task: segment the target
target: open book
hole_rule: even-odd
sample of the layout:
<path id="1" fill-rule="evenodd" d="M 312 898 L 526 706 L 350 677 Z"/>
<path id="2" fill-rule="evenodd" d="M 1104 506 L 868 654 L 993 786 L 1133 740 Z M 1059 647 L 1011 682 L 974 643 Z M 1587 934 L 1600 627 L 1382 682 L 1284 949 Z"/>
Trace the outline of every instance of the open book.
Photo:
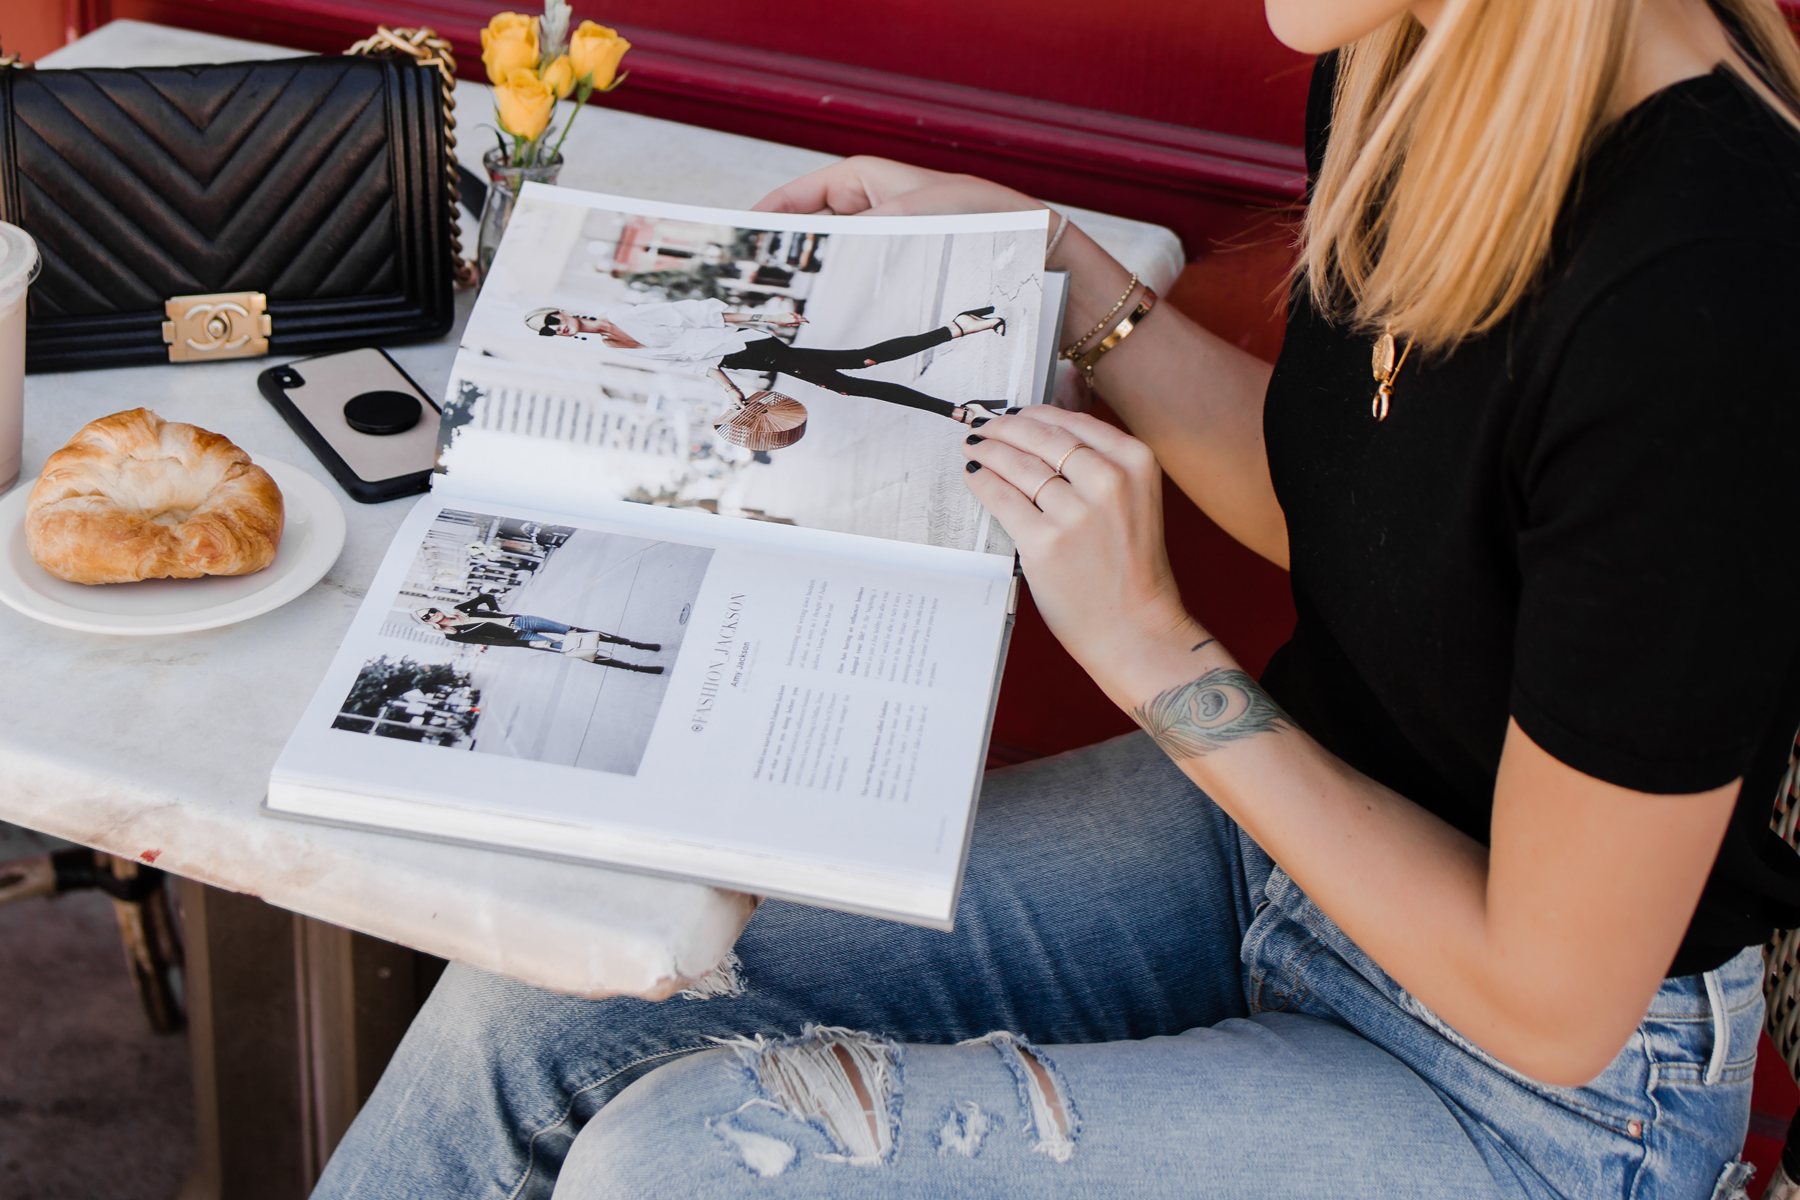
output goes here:
<path id="1" fill-rule="evenodd" d="M 955 911 L 1017 586 L 1010 541 L 966 490 L 960 446 L 975 418 L 1046 397 L 1060 306 L 1059 280 L 1043 271 L 1044 212 L 936 218 L 802 217 L 707 210 L 527 185 L 469 320 L 444 403 L 434 487 L 404 521 L 337 656 L 271 774 L 270 813 L 592 861 L 948 928 Z"/>

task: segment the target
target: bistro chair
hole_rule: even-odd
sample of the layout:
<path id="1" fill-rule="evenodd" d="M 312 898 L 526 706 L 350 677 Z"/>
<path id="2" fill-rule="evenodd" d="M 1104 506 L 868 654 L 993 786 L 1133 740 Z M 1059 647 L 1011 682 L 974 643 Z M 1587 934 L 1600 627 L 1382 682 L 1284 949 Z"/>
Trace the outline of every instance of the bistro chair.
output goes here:
<path id="1" fill-rule="evenodd" d="M 183 955 L 161 870 L 129 860 L 78 847 L 0 863 L 0 905 L 89 888 L 104 891 L 111 900 L 123 943 L 128 968 L 151 1030 L 158 1033 L 174 1033 L 185 1025 L 179 978 Z"/>

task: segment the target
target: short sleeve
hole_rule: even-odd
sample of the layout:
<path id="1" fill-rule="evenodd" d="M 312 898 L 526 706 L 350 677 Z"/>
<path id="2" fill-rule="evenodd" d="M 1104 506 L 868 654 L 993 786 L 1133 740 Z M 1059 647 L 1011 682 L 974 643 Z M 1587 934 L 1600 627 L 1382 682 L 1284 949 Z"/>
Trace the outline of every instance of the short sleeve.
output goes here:
<path id="1" fill-rule="evenodd" d="M 1514 476 L 1522 515 L 1519 549 L 1520 598 L 1511 707 L 1523 731 L 1555 758 L 1591 776 L 1638 791 L 1678 795 L 1722 786 L 1745 772 L 1756 748 L 1772 733 L 1800 643 L 1800 396 L 1795 356 L 1800 251 L 1752 241 L 1713 241 L 1676 250 L 1635 272 L 1592 305 L 1571 333 Z"/>

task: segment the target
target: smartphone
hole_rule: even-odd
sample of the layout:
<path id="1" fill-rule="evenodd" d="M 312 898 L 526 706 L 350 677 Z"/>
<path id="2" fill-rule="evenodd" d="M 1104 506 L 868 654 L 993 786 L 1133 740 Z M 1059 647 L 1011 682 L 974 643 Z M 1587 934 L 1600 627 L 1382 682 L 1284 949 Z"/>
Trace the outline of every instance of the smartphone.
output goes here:
<path id="1" fill-rule="evenodd" d="M 427 491 L 436 459 L 440 409 L 386 353 L 375 347 L 305 358 L 263 371 L 257 379 L 260 391 L 345 490 L 360 503 L 373 503 Z"/>

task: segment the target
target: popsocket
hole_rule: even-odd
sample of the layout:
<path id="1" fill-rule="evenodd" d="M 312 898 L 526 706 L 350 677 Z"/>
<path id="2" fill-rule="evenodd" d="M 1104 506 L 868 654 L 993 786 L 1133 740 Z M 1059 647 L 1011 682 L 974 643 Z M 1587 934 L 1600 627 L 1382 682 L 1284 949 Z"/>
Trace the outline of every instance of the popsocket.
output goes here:
<path id="1" fill-rule="evenodd" d="M 411 429 L 419 422 L 424 408 L 416 397 L 403 392 L 388 390 L 378 390 L 358 394 L 345 403 L 343 410 L 345 420 L 354 431 L 379 436 L 399 434 Z"/>

